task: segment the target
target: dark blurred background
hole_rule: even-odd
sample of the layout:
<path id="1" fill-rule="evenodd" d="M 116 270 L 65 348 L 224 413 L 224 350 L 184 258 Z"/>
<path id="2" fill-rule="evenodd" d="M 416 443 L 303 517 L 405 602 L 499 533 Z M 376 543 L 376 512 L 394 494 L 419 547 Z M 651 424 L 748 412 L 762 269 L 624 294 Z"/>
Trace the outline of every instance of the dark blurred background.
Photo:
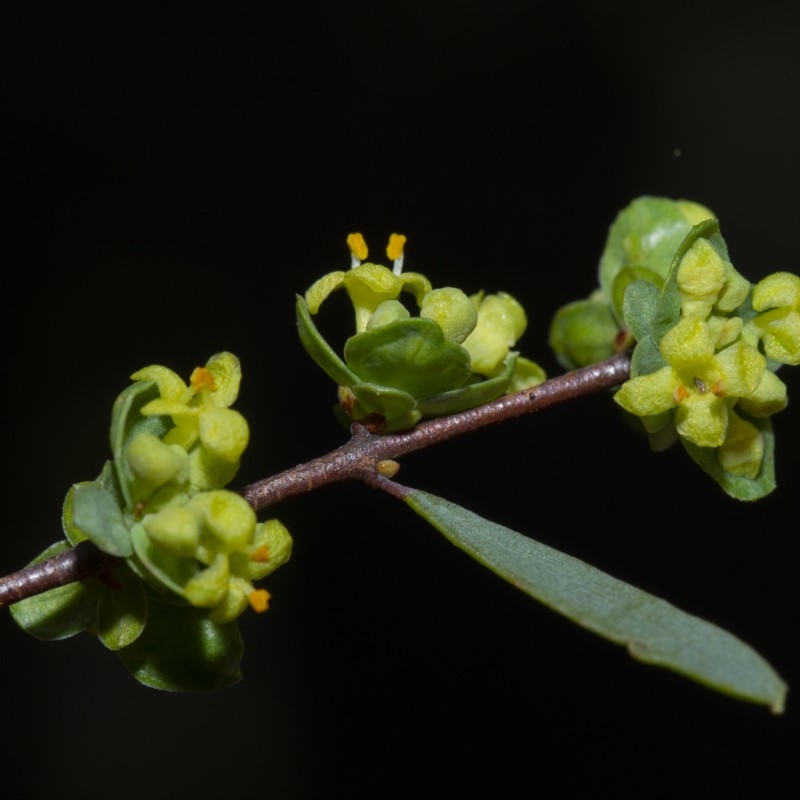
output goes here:
<path id="1" fill-rule="evenodd" d="M 435 284 L 513 293 L 527 308 L 530 326 L 519 347 L 554 375 L 560 371 L 546 345 L 549 320 L 559 305 L 589 294 L 609 224 L 621 208 L 642 193 L 692 199 L 716 211 L 735 266 L 752 281 L 778 269 L 800 272 L 796 243 L 800 177 L 800 5 L 766 1 L 747 13 L 721 3 L 410 2 L 263 5 L 95 5 L 19 20 L 6 29 L 18 47 L 7 61 L 5 113 L 9 256 L 5 263 L 5 314 L 6 524 L 0 571 L 13 572 L 60 536 L 60 506 L 70 483 L 95 477 L 106 456 L 110 405 L 136 368 L 162 362 L 186 376 L 215 351 L 230 349 L 243 360 L 244 380 L 238 406 L 251 421 L 252 441 L 236 483 L 244 485 L 332 449 L 346 439 L 330 412 L 336 390 L 305 354 L 294 334 L 293 298 L 324 272 L 348 267 L 347 233 L 362 231 L 380 260 L 390 232 L 407 234 L 406 269 L 425 272 Z M 208 696 L 173 695 L 143 688 L 100 645 L 86 637 L 46 644 L 23 635 L 5 613 L 0 620 L 6 741 L 0 761 L 19 798 L 96 790 L 122 798 L 178 792 L 294 798 L 415 796 L 419 792 L 513 797 L 783 797 L 785 780 L 795 780 L 800 734 L 793 692 L 784 716 L 713 693 L 672 673 L 635 663 L 625 652 L 552 613 L 480 567 L 402 506 L 360 485 L 342 484 L 274 509 L 296 538 L 293 560 L 266 583 L 274 598 L 266 616 L 244 616 L 244 682 Z M 403 458 L 399 481 L 446 497 L 569 553 L 734 632 L 761 652 L 793 687 L 800 685 L 795 555 L 799 458 L 797 407 L 776 416 L 778 490 L 754 506 L 729 499 L 678 449 L 656 456 L 624 427 L 608 397 L 597 395 Z M 798 375 L 782 371 L 794 399 L 800 392 Z"/>

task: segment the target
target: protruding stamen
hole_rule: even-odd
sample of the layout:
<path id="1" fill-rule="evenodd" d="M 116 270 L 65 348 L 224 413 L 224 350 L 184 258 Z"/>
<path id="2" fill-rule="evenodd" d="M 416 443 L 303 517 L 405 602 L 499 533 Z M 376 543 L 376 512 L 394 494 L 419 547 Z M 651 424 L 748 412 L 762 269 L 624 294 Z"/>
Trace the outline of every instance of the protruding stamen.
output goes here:
<path id="1" fill-rule="evenodd" d="M 407 239 L 404 235 L 394 233 L 390 236 L 388 245 L 386 250 L 387 256 L 393 263 L 393 271 L 396 276 L 402 274 L 404 254 L 403 249 Z"/>
<path id="2" fill-rule="evenodd" d="M 351 267 L 354 268 L 359 266 L 367 258 L 368 252 L 367 246 L 362 234 L 358 233 L 351 233 L 347 238 L 347 243 L 351 253 Z"/>

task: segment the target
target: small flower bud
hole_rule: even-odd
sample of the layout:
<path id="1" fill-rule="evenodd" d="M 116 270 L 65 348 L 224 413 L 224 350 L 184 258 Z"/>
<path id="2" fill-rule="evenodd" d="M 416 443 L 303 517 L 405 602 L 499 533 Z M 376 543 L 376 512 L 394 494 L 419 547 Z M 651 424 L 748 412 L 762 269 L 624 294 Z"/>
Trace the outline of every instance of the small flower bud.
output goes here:
<path id="1" fill-rule="evenodd" d="M 194 555 L 200 540 L 200 521 L 196 515 L 184 507 L 172 507 L 147 516 L 143 519 L 143 525 L 150 539 L 172 554 L 181 557 L 189 557 Z"/>
<path id="2" fill-rule="evenodd" d="M 463 343 L 476 326 L 478 321 L 478 312 L 469 297 L 460 289 L 448 287 L 433 290 L 426 294 L 422 301 L 420 311 L 420 317 L 432 319 L 442 328 L 446 339 L 459 344 Z"/>
<path id="3" fill-rule="evenodd" d="M 135 475 L 155 487 L 161 486 L 179 475 L 187 464 L 187 455 L 180 447 L 168 445 L 152 434 L 142 433 L 133 439 L 128 447 L 126 456 L 129 464 Z"/>

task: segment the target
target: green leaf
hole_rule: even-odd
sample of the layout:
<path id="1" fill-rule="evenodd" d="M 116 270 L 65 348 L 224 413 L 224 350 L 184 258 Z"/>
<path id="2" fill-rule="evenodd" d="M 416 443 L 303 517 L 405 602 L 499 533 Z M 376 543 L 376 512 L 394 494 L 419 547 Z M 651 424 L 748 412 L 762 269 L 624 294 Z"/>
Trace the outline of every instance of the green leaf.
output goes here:
<path id="1" fill-rule="evenodd" d="M 398 389 L 367 383 L 358 382 L 350 387 L 358 402 L 362 411 L 366 414 L 380 414 L 389 420 L 403 416 L 417 407 L 417 401 L 406 392 Z"/>
<path id="2" fill-rule="evenodd" d="M 471 374 L 469 353 L 462 347 L 445 339 L 442 329 L 434 320 L 423 318 L 410 318 L 389 323 L 371 331 L 354 335 L 345 342 L 344 354 L 347 365 L 358 377 L 360 382 L 374 384 L 404 391 L 418 400 L 462 386 Z"/>
<path id="3" fill-rule="evenodd" d="M 66 494 L 64 502 L 62 506 L 62 528 L 68 541 L 73 547 L 84 541 L 89 539 L 88 535 L 77 526 L 74 522 L 74 500 L 77 488 L 81 486 L 89 485 L 94 482 L 88 481 L 72 485 Z"/>
<path id="4" fill-rule="evenodd" d="M 502 395 L 511 383 L 519 354 L 511 351 L 503 363 L 503 370 L 498 376 L 477 381 L 441 394 L 426 398 L 419 403 L 419 408 L 424 417 L 433 417 L 456 413 L 491 401 Z"/>
<path id="5" fill-rule="evenodd" d="M 663 278 L 669 271 L 675 252 L 694 224 L 702 219 L 713 218 L 714 214 L 708 209 L 691 202 L 653 196 L 642 196 L 634 200 L 618 214 L 611 226 L 598 269 L 600 287 L 604 298 L 611 303 L 614 292 L 614 283 L 620 271 L 627 267 L 643 267 Z"/>
<path id="6" fill-rule="evenodd" d="M 628 284 L 625 291 L 622 305 L 623 317 L 628 328 L 633 336 L 640 342 L 652 334 L 652 319 L 659 299 L 660 289 L 650 281 L 636 280 Z"/>
<path id="7" fill-rule="evenodd" d="M 632 282 L 643 281 L 654 287 L 656 297 L 664 282 L 663 277 L 644 267 L 631 266 L 622 268 L 614 280 L 612 290 L 612 306 L 617 319 L 624 320 L 623 310 L 625 293 Z"/>
<path id="8" fill-rule="evenodd" d="M 10 613 L 15 622 L 24 630 L 36 638 L 51 641 L 68 638 L 86 630 L 96 622 L 98 599 L 97 594 L 82 582 L 74 582 L 25 599 L 10 606 Z M 52 545 L 30 563 L 37 564 L 70 549 L 70 544 L 64 540 Z"/>
<path id="9" fill-rule="evenodd" d="M 306 351 L 311 357 L 326 373 L 333 380 L 339 385 L 346 386 L 351 386 L 359 381 L 359 377 L 352 372 L 322 336 L 312 321 L 305 299 L 298 295 L 296 302 L 296 316 L 300 341 Z"/>
<path id="10" fill-rule="evenodd" d="M 205 613 L 189 605 L 169 603 L 150 592 L 149 599 L 150 614 L 145 629 L 133 643 L 117 652 L 122 662 L 138 681 L 153 688 L 179 692 L 205 692 L 229 686 L 241 680 L 240 662 L 243 654 L 243 643 L 237 623 L 233 622 L 221 626 L 210 622 Z"/>
<path id="11" fill-rule="evenodd" d="M 582 626 L 614 642 L 625 645 L 635 659 L 673 670 L 714 689 L 747 701 L 768 705 L 776 714 L 783 711 L 787 686 L 767 662 L 747 644 L 713 624 L 686 613 L 666 602 L 613 577 L 585 563 L 475 514 L 453 503 L 421 491 L 412 490 L 406 498 L 407 504 L 460 548 L 491 570 L 531 596 Z"/>
<path id="12" fill-rule="evenodd" d="M 83 482 L 73 486 L 67 496 L 65 515 L 70 530 L 76 529 L 90 539 L 101 550 L 112 555 L 123 557 L 130 556 L 133 552 L 128 529 L 124 522 L 122 511 L 112 495 L 95 482 Z"/>
<path id="13" fill-rule="evenodd" d="M 142 632 L 147 621 L 148 605 L 144 586 L 139 577 L 134 574 L 126 564 L 120 562 L 111 567 L 109 578 L 116 582 L 116 586 L 104 586 L 99 596 L 97 623 L 98 636 L 104 645 L 111 650 L 118 650 L 131 644 Z"/>
<path id="14" fill-rule="evenodd" d="M 125 499 L 126 510 L 133 512 L 133 500 L 130 494 L 130 487 L 133 483 L 134 477 L 125 456 L 126 449 L 131 439 L 140 433 L 147 432 L 161 439 L 172 426 L 171 418 L 161 416 L 142 416 L 140 412 L 142 407 L 152 400 L 160 396 L 156 384 L 151 381 L 138 381 L 131 384 L 116 398 L 112 410 L 112 418 L 110 430 L 110 441 L 114 464 L 117 471 L 118 485 Z"/>
<path id="15" fill-rule="evenodd" d="M 125 506 L 125 498 L 122 493 L 120 486 L 118 476 L 113 461 L 109 459 L 104 464 L 100 474 L 96 480 L 97 483 L 112 496 L 119 507 L 122 508 Z"/>

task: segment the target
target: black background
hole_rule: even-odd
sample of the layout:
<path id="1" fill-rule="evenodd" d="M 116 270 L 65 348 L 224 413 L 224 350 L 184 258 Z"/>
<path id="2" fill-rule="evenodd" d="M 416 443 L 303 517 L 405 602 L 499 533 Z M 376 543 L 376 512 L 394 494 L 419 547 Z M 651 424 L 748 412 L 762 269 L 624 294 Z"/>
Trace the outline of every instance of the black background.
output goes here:
<path id="1" fill-rule="evenodd" d="M 107 454 L 108 410 L 134 370 L 154 362 L 186 374 L 222 348 L 240 355 L 245 375 L 238 407 L 251 421 L 251 442 L 236 483 L 243 485 L 330 450 L 345 440 L 330 412 L 335 389 L 302 351 L 294 331 L 293 297 L 323 273 L 348 266 L 347 233 L 363 231 L 377 258 L 394 230 L 408 235 L 406 268 L 427 274 L 435 284 L 513 293 L 527 308 L 530 326 L 519 347 L 555 375 L 559 370 L 545 342 L 554 309 L 591 291 L 608 226 L 621 208 L 641 193 L 688 198 L 716 211 L 734 263 L 751 281 L 779 268 L 800 272 L 795 244 L 800 180 L 800 13 L 795 3 L 763 2 L 746 14 L 719 4 L 498 2 L 300 3 L 281 11 L 243 4 L 96 6 L 24 19 L 6 30 L 20 47 L 9 62 L 6 111 L 10 252 L 4 287 L 6 515 L 0 569 L 10 573 L 58 538 L 61 500 L 71 482 L 94 478 Z M 296 538 L 293 560 L 266 582 L 274 598 L 266 616 L 245 615 L 244 682 L 208 696 L 173 695 L 141 687 L 100 644 L 81 637 L 56 644 L 34 641 L 1 616 L 5 779 L 24 786 L 14 796 L 38 798 L 85 788 L 123 798 L 152 793 L 296 798 L 405 796 L 427 791 L 495 797 L 703 796 L 778 797 L 794 775 L 800 737 L 792 691 L 784 716 L 716 694 L 671 673 L 646 666 L 537 604 L 468 559 L 405 508 L 365 487 L 342 485 L 287 502 L 274 511 Z M 793 406 L 776 418 L 778 490 L 757 505 L 731 501 L 677 449 L 657 456 L 624 428 L 608 397 L 598 395 L 404 458 L 398 480 L 456 501 L 604 569 L 732 631 L 759 650 L 793 687 L 800 683 L 795 570 L 798 416 Z M 781 373 L 795 398 L 800 384 L 789 368 Z"/>

